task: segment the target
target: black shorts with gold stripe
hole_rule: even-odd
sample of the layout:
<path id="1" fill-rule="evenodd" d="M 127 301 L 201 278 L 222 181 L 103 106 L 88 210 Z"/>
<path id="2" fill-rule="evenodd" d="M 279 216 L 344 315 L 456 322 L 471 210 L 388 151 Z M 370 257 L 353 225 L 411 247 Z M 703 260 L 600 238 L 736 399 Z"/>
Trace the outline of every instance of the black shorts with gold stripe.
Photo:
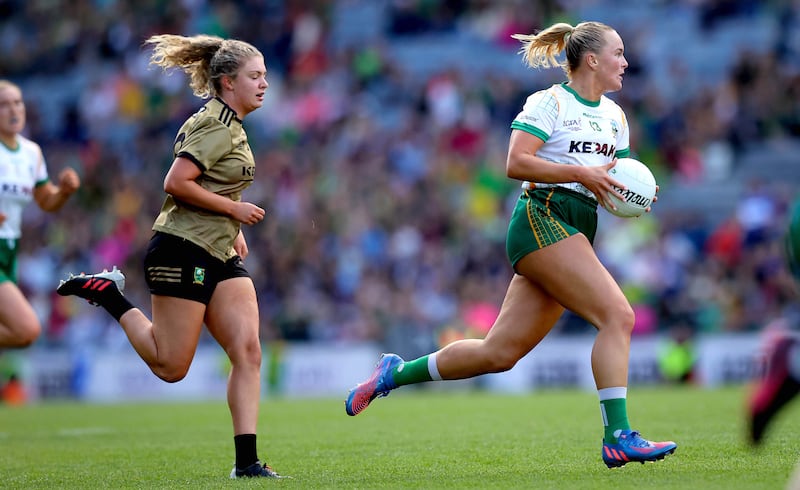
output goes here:
<path id="1" fill-rule="evenodd" d="M 513 266 L 526 255 L 578 233 L 584 234 L 590 242 L 594 240 L 597 228 L 597 201 L 578 192 L 560 187 L 552 187 L 523 191 L 512 214 L 508 228 L 506 246 L 508 258 Z"/>
<path id="2" fill-rule="evenodd" d="M 236 277 L 250 277 L 238 255 L 224 262 L 213 256 L 200 246 L 186 239 L 157 231 L 151 239 L 144 259 L 145 277 L 151 294 L 189 299 L 208 305 L 216 287 L 222 281 Z"/>

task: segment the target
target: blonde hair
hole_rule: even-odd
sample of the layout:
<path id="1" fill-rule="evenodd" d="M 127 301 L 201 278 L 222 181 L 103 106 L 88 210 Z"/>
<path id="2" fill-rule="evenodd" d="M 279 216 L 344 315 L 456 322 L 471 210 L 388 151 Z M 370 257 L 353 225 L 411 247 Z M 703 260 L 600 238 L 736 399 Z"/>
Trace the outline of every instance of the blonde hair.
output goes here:
<path id="1" fill-rule="evenodd" d="M 535 34 L 515 34 L 510 37 L 521 41 L 523 45 L 519 52 L 523 55 L 525 62 L 532 68 L 561 66 L 564 70 L 568 77 L 578 68 L 584 55 L 589 52 L 598 53 L 605 43 L 603 35 L 607 30 L 614 30 L 609 26 L 600 22 L 588 21 L 579 23 L 575 26 L 565 23 L 557 23 Z M 567 52 L 565 62 L 559 62 L 556 57 L 563 51 Z"/>
<path id="2" fill-rule="evenodd" d="M 12 88 L 16 89 L 21 92 L 21 88 L 19 86 L 12 82 L 8 80 L 4 79 L 0 79 L 0 90 L 3 90 L 8 88 Z"/>
<path id="3" fill-rule="evenodd" d="M 204 99 L 221 93 L 221 81 L 224 76 L 235 78 L 242 65 L 252 57 L 263 57 L 259 50 L 247 42 L 222 38 L 208 35 L 197 35 L 190 37 L 167 34 L 150 36 L 145 42 L 154 46 L 149 63 L 166 69 L 178 67 L 190 77 L 190 85 L 195 95 Z"/>

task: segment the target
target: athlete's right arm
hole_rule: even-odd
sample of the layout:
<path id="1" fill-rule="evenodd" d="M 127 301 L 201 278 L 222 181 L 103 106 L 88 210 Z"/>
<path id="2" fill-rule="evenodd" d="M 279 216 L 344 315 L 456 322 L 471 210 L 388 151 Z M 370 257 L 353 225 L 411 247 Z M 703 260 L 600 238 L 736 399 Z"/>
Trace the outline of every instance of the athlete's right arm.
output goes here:
<path id="1" fill-rule="evenodd" d="M 547 183 L 557 183 L 576 182 L 580 181 L 580 171 L 577 166 L 564 165 L 540 158 L 536 155 L 556 129 L 559 115 L 560 105 L 552 90 L 540 90 L 527 98 L 522 110 L 511 123 L 512 130 L 506 164 L 507 176 L 512 178 L 530 182 Z"/>
<path id="2" fill-rule="evenodd" d="M 579 167 L 571 165 L 565 165 L 542 159 L 535 155 L 544 144 L 542 139 L 529 132 L 519 129 L 512 129 L 506 165 L 507 175 L 510 178 L 532 182 L 551 183 L 577 182 L 579 178 Z"/>
<path id="3" fill-rule="evenodd" d="M 513 129 L 510 139 L 506 167 L 508 177 L 526 181 L 542 183 L 557 183 L 578 182 L 594 193 L 599 203 L 604 206 L 614 206 L 608 197 L 609 192 L 616 195 L 618 199 L 625 199 L 612 187 L 619 184 L 608 174 L 608 170 L 615 164 L 616 160 L 606 165 L 590 167 L 574 165 L 567 165 L 549 161 L 537 156 L 536 153 L 545 142 L 537 136 L 523 130 Z"/>
<path id="4" fill-rule="evenodd" d="M 209 191 L 198 184 L 196 180 L 202 173 L 199 167 L 186 157 L 176 157 L 167 174 L 164 181 L 164 191 L 179 200 L 200 208 L 232 218 L 241 223 L 251 225 L 260 222 L 265 217 L 265 210 L 251 203 L 233 201 L 228 198 Z"/>

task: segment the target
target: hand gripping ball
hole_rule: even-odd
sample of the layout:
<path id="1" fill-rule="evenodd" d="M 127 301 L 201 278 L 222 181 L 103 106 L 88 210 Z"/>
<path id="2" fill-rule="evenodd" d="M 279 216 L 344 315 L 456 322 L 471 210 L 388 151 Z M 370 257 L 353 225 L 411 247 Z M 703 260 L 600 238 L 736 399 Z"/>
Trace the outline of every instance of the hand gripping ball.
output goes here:
<path id="1" fill-rule="evenodd" d="M 617 189 L 619 193 L 626 198 L 622 201 L 610 194 L 610 198 L 618 209 L 605 208 L 611 213 L 620 217 L 636 217 L 642 215 L 651 204 L 656 193 L 656 182 L 652 173 L 646 165 L 634 158 L 619 158 L 615 166 L 609 170 L 609 174 L 617 181 L 624 185 L 626 189 Z"/>

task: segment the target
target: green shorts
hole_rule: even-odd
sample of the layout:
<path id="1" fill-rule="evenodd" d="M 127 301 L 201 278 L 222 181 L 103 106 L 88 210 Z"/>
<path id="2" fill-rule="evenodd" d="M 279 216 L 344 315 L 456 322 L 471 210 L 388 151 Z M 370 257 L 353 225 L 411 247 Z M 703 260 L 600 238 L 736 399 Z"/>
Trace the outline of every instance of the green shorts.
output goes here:
<path id="1" fill-rule="evenodd" d="M 597 202 L 587 196 L 564 188 L 554 187 L 523 192 L 517 202 L 508 227 L 506 246 L 508 258 L 513 266 L 526 255 L 578 233 L 584 234 L 590 242 L 594 240 L 597 228 Z"/>
<path id="2" fill-rule="evenodd" d="M 11 281 L 11 282 L 17 283 L 17 251 L 19 243 L 19 239 L 4 239 L 0 238 L 0 283 Z"/>

